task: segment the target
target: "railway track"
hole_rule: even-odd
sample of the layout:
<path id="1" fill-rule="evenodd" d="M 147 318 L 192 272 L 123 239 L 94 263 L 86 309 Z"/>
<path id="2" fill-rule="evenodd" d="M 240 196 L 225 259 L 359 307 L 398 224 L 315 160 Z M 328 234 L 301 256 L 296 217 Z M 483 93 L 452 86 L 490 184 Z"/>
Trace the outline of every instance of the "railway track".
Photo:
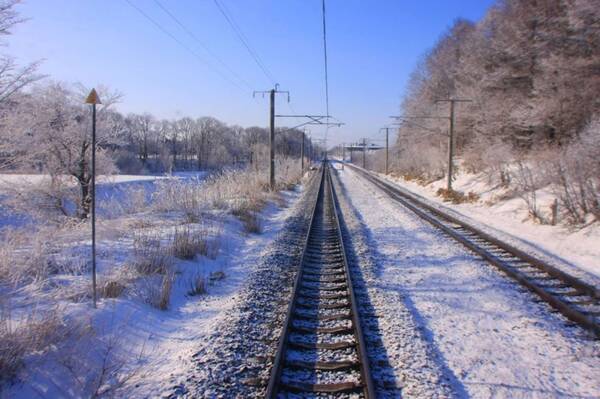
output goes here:
<path id="1" fill-rule="evenodd" d="M 284 324 L 266 393 L 266 398 L 287 397 L 374 397 L 374 390 L 349 269 L 343 244 L 334 193 L 328 165 L 323 164 L 319 191 L 313 207 L 310 225 L 305 241 L 300 266 Z"/>
<path id="2" fill-rule="evenodd" d="M 346 164 L 393 199 L 412 211 L 417 215 L 483 258 L 533 292 L 572 321 L 596 334 L 600 338 L 600 290 L 510 245 L 459 219 L 447 214 L 439 209 L 428 204 L 407 192 L 385 181 L 362 169 L 350 164 Z"/>

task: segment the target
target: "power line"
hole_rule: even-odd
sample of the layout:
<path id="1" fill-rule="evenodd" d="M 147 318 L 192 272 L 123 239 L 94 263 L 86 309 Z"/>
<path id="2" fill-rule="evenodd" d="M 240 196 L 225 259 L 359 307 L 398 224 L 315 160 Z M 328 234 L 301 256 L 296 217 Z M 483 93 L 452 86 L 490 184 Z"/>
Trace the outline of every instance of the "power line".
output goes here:
<path id="1" fill-rule="evenodd" d="M 227 71 L 251 90 L 254 88 L 244 79 L 240 76 L 234 71 L 219 57 L 215 53 L 211 51 L 209 47 L 202 41 L 188 28 L 171 12 L 158 0 L 154 0 L 155 4 L 160 8 L 176 23 L 212 57 L 227 70 Z"/>
<path id="2" fill-rule="evenodd" d="M 326 115 L 330 116 L 329 109 L 329 101 L 328 78 L 328 63 L 327 46 L 326 23 L 326 13 L 325 0 L 322 0 L 322 15 L 323 35 L 324 57 L 325 86 L 326 113 Z M 325 137 L 327 139 L 328 128 L 327 126 Z"/>
<path id="3" fill-rule="evenodd" d="M 214 0 L 215 4 L 230 26 L 236 35 L 248 52 L 255 62 L 265 75 L 269 81 L 273 84 L 275 84 L 275 80 L 260 58 L 258 54 L 253 49 L 250 45 L 247 39 L 237 24 L 233 19 L 231 14 L 228 10 L 225 5 L 220 3 L 219 0 Z"/>
<path id="4" fill-rule="evenodd" d="M 203 63 L 211 68 L 215 72 L 220 75 L 223 79 L 235 86 L 242 91 L 245 91 L 239 84 L 235 82 L 215 68 L 197 53 L 180 40 L 177 37 L 167 30 L 159 23 L 151 17 L 144 11 L 129 0 L 123 0 L 128 4 L 155 26 L 162 32 L 173 40 L 177 43 L 183 48 Z"/>

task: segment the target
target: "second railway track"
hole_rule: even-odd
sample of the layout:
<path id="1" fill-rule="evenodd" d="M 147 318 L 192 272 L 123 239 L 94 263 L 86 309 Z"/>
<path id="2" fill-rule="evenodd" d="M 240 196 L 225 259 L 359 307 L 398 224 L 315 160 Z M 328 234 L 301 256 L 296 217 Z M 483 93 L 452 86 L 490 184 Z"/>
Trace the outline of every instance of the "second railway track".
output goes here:
<path id="1" fill-rule="evenodd" d="M 367 398 L 375 396 L 351 278 L 341 233 L 329 167 L 324 163 L 321 172 L 321 181 L 318 195 L 314 207 L 298 273 L 267 389 L 267 398 L 286 397 L 358 397 Z"/>
<path id="2" fill-rule="evenodd" d="M 511 245 L 504 242 L 465 222 L 425 202 L 395 186 L 354 165 L 348 165 L 355 171 L 399 203 L 474 252 L 533 292 L 572 321 L 594 333 L 596 337 L 600 337 L 600 290 Z"/>

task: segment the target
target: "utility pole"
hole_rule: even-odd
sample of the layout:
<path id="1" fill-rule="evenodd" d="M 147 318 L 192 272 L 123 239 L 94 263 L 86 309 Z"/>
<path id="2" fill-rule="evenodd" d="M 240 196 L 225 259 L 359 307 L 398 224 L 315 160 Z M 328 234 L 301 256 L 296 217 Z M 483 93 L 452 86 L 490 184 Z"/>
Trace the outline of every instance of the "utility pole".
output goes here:
<path id="1" fill-rule="evenodd" d="M 388 170 L 389 170 L 388 166 L 389 162 L 389 127 L 387 127 L 385 128 L 386 134 L 386 143 L 385 162 L 385 175 L 388 175 Z"/>
<path id="2" fill-rule="evenodd" d="M 345 156 L 345 143 L 342 143 L 342 170 L 344 170 Z"/>
<path id="3" fill-rule="evenodd" d="M 96 105 L 101 103 L 98 95 L 94 88 L 92 89 L 85 101 L 86 104 L 90 104 L 92 107 L 92 137 L 91 160 L 91 207 L 92 229 L 92 269 L 93 303 L 93 307 L 97 308 L 96 257 L 96 227 L 95 192 L 96 158 L 95 160 L 96 142 Z"/>
<path id="4" fill-rule="evenodd" d="M 363 166 L 362 164 L 363 169 L 366 169 L 366 138 L 363 138 Z"/>
<path id="5" fill-rule="evenodd" d="M 448 191 L 452 191 L 453 162 L 454 154 L 454 136 L 455 114 L 455 103 L 460 102 L 471 102 L 471 100 L 465 99 L 460 99 L 452 98 L 448 99 L 437 100 L 436 102 L 450 102 L 449 128 L 448 155 L 448 165 L 447 188 Z"/>
<path id="6" fill-rule="evenodd" d="M 303 174 L 304 172 L 304 161 L 305 143 L 305 133 L 303 130 L 301 133 L 301 170 Z"/>
<path id="7" fill-rule="evenodd" d="M 269 147 L 269 152 L 270 156 L 269 165 L 269 182 L 270 190 L 274 190 L 275 186 L 275 165 L 274 156 L 275 134 L 275 94 L 276 92 L 274 88 L 270 92 L 270 124 Z"/>
<path id="8" fill-rule="evenodd" d="M 253 97 L 258 93 L 262 94 L 263 96 L 268 93 L 270 98 L 270 112 L 269 123 L 270 127 L 269 144 L 269 182 L 270 190 L 275 190 L 275 162 L 274 158 L 275 150 L 274 145 L 275 147 L 275 95 L 279 93 L 283 93 L 287 94 L 287 98 L 289 103 L 290 96 L 288 91 L 278 91 L 279 84 L 275 84 L 275 88 L 267 91 L 253 91 Z"/>

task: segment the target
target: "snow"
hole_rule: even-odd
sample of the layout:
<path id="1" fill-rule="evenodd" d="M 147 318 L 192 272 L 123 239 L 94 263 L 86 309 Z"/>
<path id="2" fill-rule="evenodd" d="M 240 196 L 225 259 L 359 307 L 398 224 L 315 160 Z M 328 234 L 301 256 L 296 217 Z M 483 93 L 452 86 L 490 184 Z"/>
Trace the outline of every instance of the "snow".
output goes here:
<path id="1" fill-rule="evenodd" d="M 503 198 L 504 191 L 495 189 L 482 174 L 460 173 L 453 183 L 453 189 L 466 193 L 471 192 L 480 194 L 480 200 L 474 203 L 453 204 L 445 202 L 435 194 L 439 188 L 445 188 L 445 180 L 438 180 L 426 186 L 399 178 L 379 174 L 379 177 L 384 178 L 400 187 L 419 195 L 470 223 L 485 227 L 489 232 L 542 258 L 548 260 L 568 273 L 573 274 L 593 284 L 600 284 L 600 224 L 596 223 L 577 229 L 562 225 L 553 226 L 536 223 L 529 216 L 525 202 L 517 197 Z M 544 189 L 537 195 L 540 209 L 549 210 L 553 197 Z"/>
<path id="2" fill-rule="evenodd" d="M 82 324 L 82 334 L 74 328 L 68 332 L 72 337 L 60 343 L 48 352 L 30 355 L 25 361 L 26 367 L 18 374 L 21 382 L 2 390 L 2 397 L 21 398 L 42 397 L 79 397 L 89 395 L 89 385 L 81 385 L 76 373 L 71 372 L 70 368 L 76 368 L 78 373 L 92 375 L 99 370 L 104 358 L 110 356 L 115 367 L 121 366 L 120 375 L 128 375 L 124 381 L 107 381 L 117 389 L 111 395 L 143 398 L 171 392 L 173 381 L 181 380 L 193 366 L 193 355 L 211 342 L 207 338 L 223 320 L 224 315 L 239 302 L 239 291 L 252 269 L 248 265 L 258 262 L 266 246 L 275 239 L 291 212 L 290 205 L 296 202 L 302 191 L 300 187 L 295 190 L 280 193 L 280 201 L 268 203 L 261 213 L 263 232 L 259 235 L 248 235 L 237 219 L 219 210 L 208 214 L 201 224 L 191 225 L 191 228 L 208 228 L 221 244 L 216 260 L 201 256 L 191 260 L 175 259 L 176 277 L 169 310 L 163 311 L 153 308 L 139 300 L 135 293 L 124 295 L 116 299 L 101 299 L 97 310 L 91 309 L 89 298 L 79 303 L 60 296 L 62 291 L 72 293 L 77 286 L 83 294 L 89 289 L 88 274 L 70 276 L 62 273 L 51 277 L 52 284 L 65 285 L 65 290 L 45 296 L 33 286 L 13 293 L 12 304 L 21 310 L 13 314 L 16 320 L 32 306 L 47 308 L 56 305 L 70 324 Z M 178 223 L 165 216 L 141 212 L 112 219 L 100 218 L 98 230 L 98 281 L 103 282 L 130 259 L 132 247 L 132 226 L 141 223 L 148 225 L 147 230 L 161 238 L 172 234 Z M 166 178 L 161 176 L 121 176 L 99 179 L 98 195 L 100 209 L 103 204 L 122 201 L 127 188 L 135 186 L 151 194 L 157 180 Z M 89 252 L 88 226 L 83 225 L 53 239 L 71 243 L 65 256 L 82 251 Z M 220 276 L 210 283 L 206 295 L 189 297 L 191 279 L 199 273 L 205 277 Z M 12 183 L 21 182 L 36 183 L 44 176 L 11 176 L 7 179 Z M 195 182 L 204 177 L 204 173 L 183 173 L 175 177 Z M 110 345 L 114 346 L 111 353 L 106 352 Z"/>
<path id="3" fill-rule="evenodd" d="M 406 377 L 412 377 L 420 383 L 427 379 L 412 367 L 436 368 L 449 383 L 455 397 L 469 397 L 545 398 L 552 397 L 598 397 L 600 393 L 600 343 L 578 327 L 569 325 L 565 319 L 524 289 L 457 243 L 450 240 L 406 209 L 390 200 L 386 195 L 349 168 L 338 172 L 349 201 L 362 224 L 368 245 L 367 251 L 373 257 L 375 280 L 370 283 L 381 292 L 397 295 L 398 307 L 408 307 L 417 330 L 414 334 L 414 341 L 424 340 L 427 344 L 427 353 L 415 367 L 410 365 L 411 359 L 402 345 L 386 344 L 388 355 L 400 381 L 407 381 Z M 404 396 L 420 397 L 409 384 Z M 382 325 L 393 322 L 386 313 L 381 314 Z M 405 342 L 403 331 L 396 342 Z"/>

